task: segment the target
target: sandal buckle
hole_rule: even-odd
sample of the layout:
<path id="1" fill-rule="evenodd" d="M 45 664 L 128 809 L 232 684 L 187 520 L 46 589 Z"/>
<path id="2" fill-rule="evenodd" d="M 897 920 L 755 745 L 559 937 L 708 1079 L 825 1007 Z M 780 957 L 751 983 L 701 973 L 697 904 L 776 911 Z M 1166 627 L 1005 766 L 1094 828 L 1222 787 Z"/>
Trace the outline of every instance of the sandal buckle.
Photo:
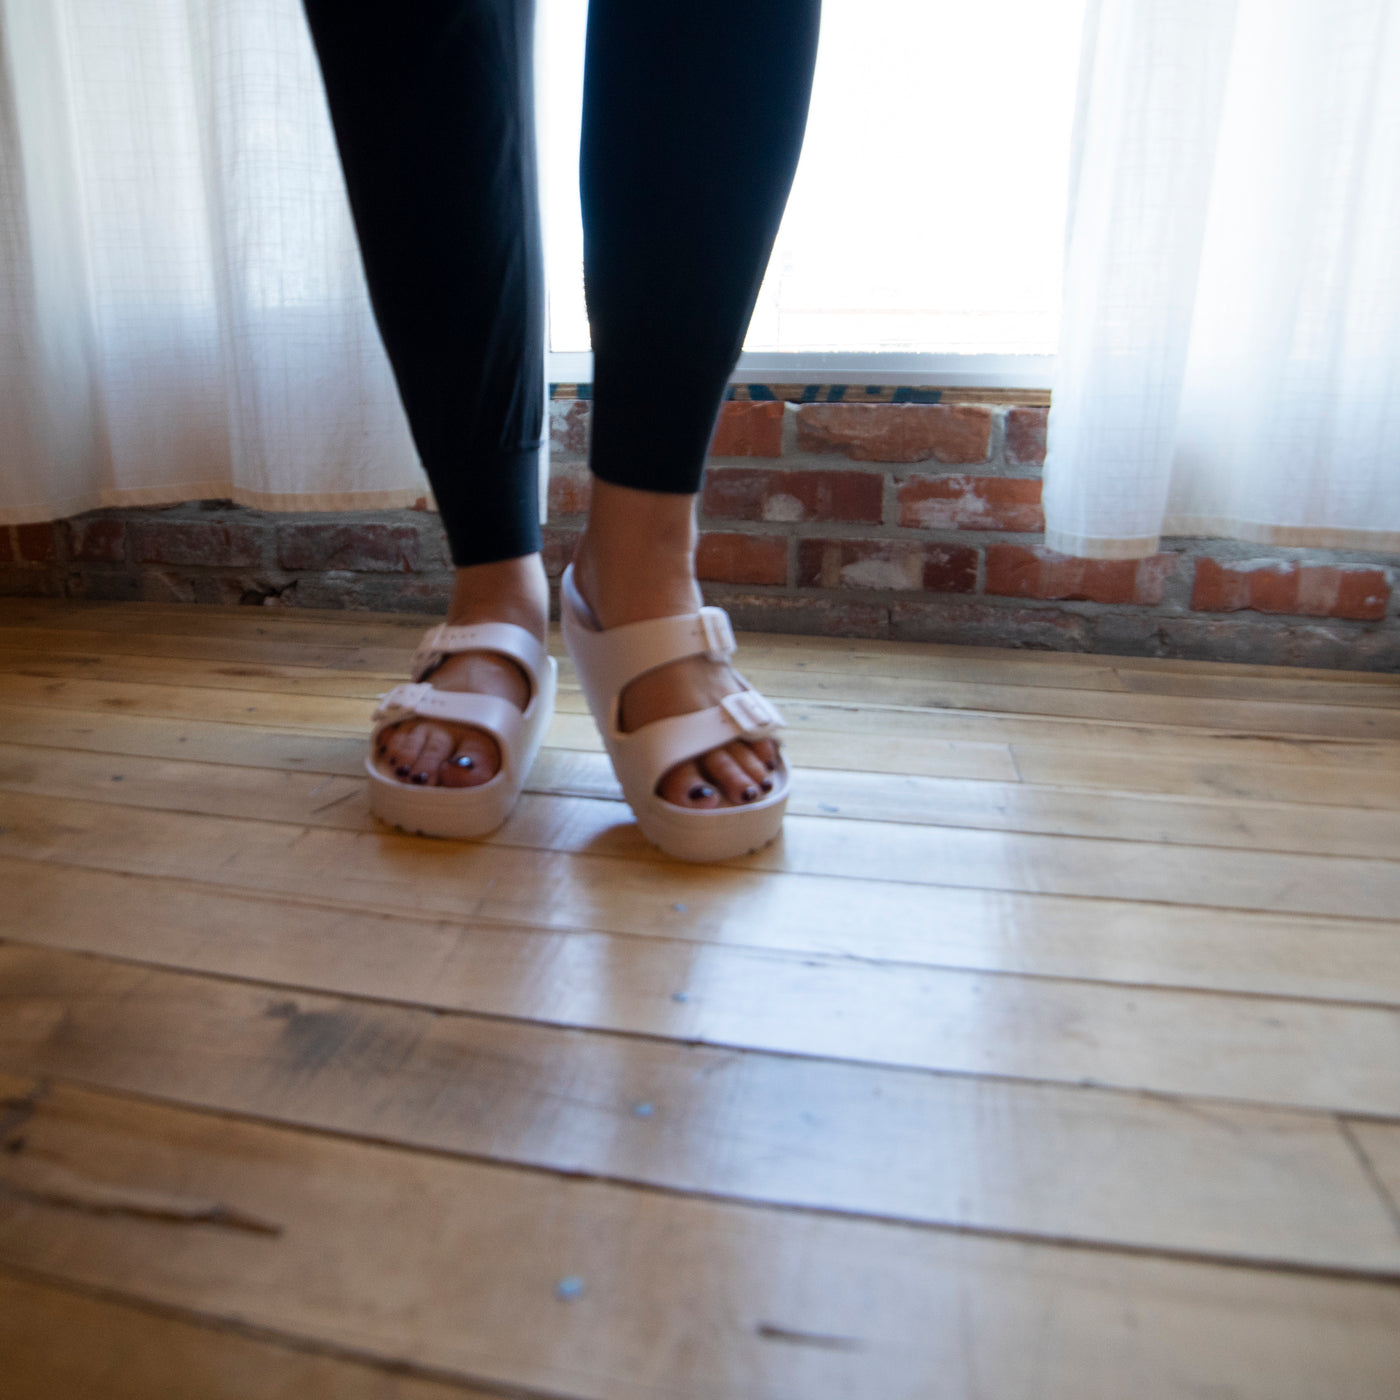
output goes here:
<path id="1" fill-rule="evenodd" d="M 378 696 L 378 705 L 372 717 L 376 722 L 383 719 L 394 717 L 401 713 L 406 715 L 416 713 L 433 689 L 428 683 L 407 683 L 401 684 Z"/>
<path id="2" fill-rule="evenodd" d="M 706 656 L 712 661 L 722 661 L 735 652 L 737 645 L 728 614 L 722 608 L 706 606 L 700 609 L 698 616 Z"/>
<path id="3" fill-rule="evenodd" d="M 742 734 L 761 737 L 772 734 L 783 726 L 783 718 L 777 707 L 758 691 L 745 690 L 723 697 L 719 704 Z"/>

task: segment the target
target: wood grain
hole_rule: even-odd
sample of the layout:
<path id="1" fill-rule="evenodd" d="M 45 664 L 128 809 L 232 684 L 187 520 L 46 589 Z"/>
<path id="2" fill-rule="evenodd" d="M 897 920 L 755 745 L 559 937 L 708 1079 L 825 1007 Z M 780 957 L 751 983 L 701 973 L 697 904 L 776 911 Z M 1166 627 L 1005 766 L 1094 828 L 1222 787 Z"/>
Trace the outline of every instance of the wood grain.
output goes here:
<path id="1" fill-rule="evenodd" d="M 796 815 L 1061 836 L 1386 859 L 1400 852 L 1400 813 L 1329 806 L 1104 794 L 1085 789 L 1048 789 L 1025 784 L 799 769 L 788 811 Z M 44 730 L 48 744 L 0 742 L 0 785 L 16 791 L 231 816 L 251 815 L 359 830 L 368 821 L 366 802 L 349 800 L 363 791 L 363 742 L 340 739 L 311 772 L 279 746 L 269 748 L 242 726 L 223 726 L 204 749 L 211 756 L 197 762 L 186 735 L 161 726 L 133 733 L 131 717 L 99 716 L 83 736 L 93 747 L 58 747 L 59 732 Z M 546 748 L 537 759 L 526 786 L 533 793 L 621 801 L 621 793 L 605 754 Z M 139 742 L 144 763 L 113 762 L 113 755 L 130 754 Z"/>
<path id="2" fill-rule="evenodd" d="M 9 1400 L 489 1400 L 502 1392 L 406 1376 L 390 1369 L 315 1352 L 299 1338 L 257 1336 L 126 1303 L 90 1296 L 0 1271 L 0 1357 L 4 1357 L 0 1392 Z"/>
<path id="3" fill-rule="evenodd" d="M 182 891 L 176 919 L 140 919 L 124 931 L 114 917 L 73 933 L 73 900 L 48 916 L 42 882 L 18 889 L 14 937 L 71 949 L 97 951 L 329 990 L 403 999 L 420 1005 L 714 1045 L 946 1072 L 1107 1086 L 1299 1108 L 1332 1108 L 1400 1118 L 1400 1013 L 1396 1009 L 1009 976 L 692 943 L 655 936 L 655 924 L 636 937 L 491 927 L 493 903 L 457 906 L 454 924 L 417 927 L 375 921 L 360 901 L 346 900 L 314 921 L 303 907 L 214 904 Z M 672 912 L 672 927 L 684 927 L 685 909 Z M 185 932 L 196 912 L 203 922 Z"/>
<path id="4" fill-rule="evenodd" d="M 782 703 L 858 705 L 865 709 L 957 710 L 1211 730 L 1255 730 L 1273 734 L 1368 740 L 1400 740 L 1400 715 L 1393 706 L 1366 704 L 1353 694 L 1348 704 L 1298 702 L 1272 696 L 1241 699 L 1157 693 L 1143 688 L 1122 691 L 966 682 L 941 676 L 931 667 L 924 675 L 905 677 L 771 669 L 746 656 L 745 673 L 754 685 Z M 112 654 L 0 646 L 0 674 L 130 684 L 163 684 L 266 692 L 371 698 L 400 679 L 407 660 L 378 672 L 281 661 L 223 661 L 188 656 Z M 561 701 L 578 713 L 583 705 L 570 669 L 562 679 Z"/>
<path id="5" fill-rule="evenodd" d="M 21 1152 L 0 1153 L 0 1262 L 209 1317 L 289 1332 L 382 1361 L 406 1360 L 476 1381 L 589 1397 L 918 1395 L 991 1393 L 1009 1400 L 1080 1400 L 1085 1394 L 1159 1396 L 1207 1391 L 1280 1400 L 1334 1393 L 1339 1374 L 1359 1400 L 1391 1396 L 1400 1361 L 1400 1290 L 1393 1286 L 1026 1243 L 715 1202 L 357 1143 L 56 1086 L 32 1107 Z M 109 1196 L 127 1193 L 197 1194 L 277 1226 L 270 1234 L 39 1203 L 45 1176 L 57 1168 Z M 561 1279 L 578 1278 L 582 1292 L 568 1302 L 555 1292 Z M 13 1078 L 0 1086 L 18 1101 L 35 1086 Z"/>
<path id="6" fill-rule="evenodd" d="M 1400 1238 L 1386 1201 L 1330 1115 L 1283 1113 L 1205 1101 L 922 1074 L 555 1029 L 530 1022 L 501 1023 L 135 967 L 39 949 L 0 948 L 7 1012 L 0 1029 L 0 1066 L 24 1076 L 73 1080 L 149 1098 L 463 1155 L 727 1198 L 998 1233 L 1400 1277 Z M 1053 1141 L 1053 1165 L 1040 1154 Z"/>
<path id="7" fill-rule="evenodd" d="M 766 636 L 744 638 L 742 664 L 788 711 L 797 790 L 783 842 L 748 860 L 702 869 L 664 861 L 630 824 L 568 664 L 549 742 L 514 817 L 487 843 L 410 840 L 369 819 L 360 764 L 372 696 L 399 680 L 427 618 L 0 599 L 0 1395 L 28 1400 L 181 1396 L 437 1400 L 464 1397 L 990 1397 L 1029 1400 L 1183 1396 L 1395 1400 L 1400 1334 L 1400 680 L 1386 675 Z"/>

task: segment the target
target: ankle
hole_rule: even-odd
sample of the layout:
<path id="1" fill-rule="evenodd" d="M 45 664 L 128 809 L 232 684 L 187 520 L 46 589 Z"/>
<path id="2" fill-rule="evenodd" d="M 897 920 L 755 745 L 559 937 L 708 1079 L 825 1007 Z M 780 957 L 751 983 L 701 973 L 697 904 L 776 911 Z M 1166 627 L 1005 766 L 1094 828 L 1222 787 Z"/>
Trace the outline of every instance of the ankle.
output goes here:
<path id="1" fill-rule="evenodd" d="M 702 601 L 693 566 L 698 533 L 695 515 L 695 496 L 637 491 L 595 480 L 589 519 L 573 555 L 575 583 L 604 628 L 641 620 L 693 611 Z"/>
<path id="2" fill-rule="evenodd" d="M 543 640 L 547 629 L 549 601 L 548 585 L 540 555 L 536 553 L 518 558 L 456 568 L 453 595 L 448 608 L 447 623 L 457 625 L 469 625 L 486 622 L 508 622 L 524 628 Z"/>

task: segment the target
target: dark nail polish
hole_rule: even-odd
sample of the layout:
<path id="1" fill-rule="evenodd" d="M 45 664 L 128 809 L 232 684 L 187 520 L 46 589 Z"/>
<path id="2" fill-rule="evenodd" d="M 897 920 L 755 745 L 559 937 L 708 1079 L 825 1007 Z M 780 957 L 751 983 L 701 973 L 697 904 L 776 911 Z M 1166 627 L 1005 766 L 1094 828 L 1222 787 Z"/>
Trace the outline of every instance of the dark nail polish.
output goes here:
<path id="1" fill-rule="evenodd" d="M 759 787 L 750 785 L 743 790 L 742 796 L 744 801 L 750 802 L 758 798 L 759 794 Z"/>
<path id="2" fill-rule="evenodd" d="M 471 770 L 475 765 L 474 760 L 470 755 L 464 754 L 453 756 L 450 761 L 453 766 L 463 770 Z"/>
<path id="3" fill-rule="evenodd" d="M 776 763 L 764 759 L 765 767 L 771 772 L 776 771 Z"/>
<path id="4" fill-rule="evenodd" d="M 414 773 L 411 778 L 411 782 L 416 785 L 424 785 L 428 780 L 428 774 L 419 772 L 421 773 Z"/>
<path id="5" fill-rule="evenodd" d="M 688 794 L 689 799 L 693 801 L 698 801 L 708 799 L 714 795 L 714 789 L 708 785 L 698 784 L 691 788 Z"/>
<path id="6" fill-rule="evenodd" d="M 406 778 L 410 776 L 410 769 L 405 765 L 399 765 L 395 770 L 396 774 L 401 778 Z"/>
<path id="7" fill-rule="evenodd" d="M 765 793 L 772 791 L 774 786 L 772 780 L 766 780 L 761 783 L 762 788 Z"/>

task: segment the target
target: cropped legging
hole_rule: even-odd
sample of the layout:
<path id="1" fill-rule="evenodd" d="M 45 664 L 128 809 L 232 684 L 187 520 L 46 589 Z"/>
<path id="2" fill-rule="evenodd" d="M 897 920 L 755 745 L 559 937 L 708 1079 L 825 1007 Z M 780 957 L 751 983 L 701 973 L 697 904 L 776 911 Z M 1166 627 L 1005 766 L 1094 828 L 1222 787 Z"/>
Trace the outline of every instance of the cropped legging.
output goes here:
<path id="1" fill-rule="evenodd" d="M 543 414 L 543 279 L 533 115 L 533 0 L 304 0 L 324 79 L 374 310 L 418 451 L 436 497 L 455 564 L 469 565 L 519 557 L 539 549 L 538 470 Z M 591 470 L 601 480 L 645 491 L 696 492 L 713 424 L 753 309 L 796 166 L 805 124 L 817 38 L 819 0 L 589 0 L 581 156 L 586 291 L 594 353 Z"/>

